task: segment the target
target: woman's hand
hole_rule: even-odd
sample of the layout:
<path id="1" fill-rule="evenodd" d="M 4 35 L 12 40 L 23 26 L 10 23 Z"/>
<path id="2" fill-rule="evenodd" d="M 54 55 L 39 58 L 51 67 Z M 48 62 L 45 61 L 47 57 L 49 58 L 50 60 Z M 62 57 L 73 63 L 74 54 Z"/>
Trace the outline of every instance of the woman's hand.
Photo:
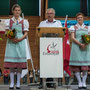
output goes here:
<path id="1" fill-rule="evenodd" d="M 23 36 L 22 37 L 18 39 L 19 38 L 10 39 L 13 41 L 11 42 L 17 43 L 25 39 L 27 35 L 27 31 L 25 31 Z"/>
<path id="2" fill-rule="evenodd" d="M 81 49 L 85 49 L 86 48 L 86 44 L 81 44 L 80 47 Z"/>
<path id="3" fill-rule="evenodd" d="M 15 38 L 10 40 L 12 40 L 12 42 L 17 43 L 21 41 L 21 39 Z"/>

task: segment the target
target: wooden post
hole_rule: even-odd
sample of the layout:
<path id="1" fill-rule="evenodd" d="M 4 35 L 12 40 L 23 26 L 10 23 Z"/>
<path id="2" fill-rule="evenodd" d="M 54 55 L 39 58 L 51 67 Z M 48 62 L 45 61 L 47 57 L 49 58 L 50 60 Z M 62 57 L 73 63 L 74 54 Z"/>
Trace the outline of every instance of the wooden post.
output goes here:
<path id="1" fill-rule="evenodd" d="M 46 17 L 46 12 L 48 8 L 48 0 L 45 0 L 45 20 L 47 16 Z"/>
<path id="2" fill-rule="evenodd" d="M 80 0 L 80 10 L 86 17 L 88 14 L 88 6 L 87 3 L 88 5 L 88 0 Z"/>
<path id="3" fill-rule="evenodd" d="M 12 6 L 15 4 L 17 4 L 18 0 L 9 0 L 10 2 L 10 10 L 9 14 L 12 15 L 13 15 L 12 10 Z"/>
<path id="4" fill-rule="evenodd" d="M 41 14 L 40 21 L 43 21 L 45 16 L 45 0 L 41 0 Z"/>
<path id="5" fill-rule="evenodd" d="M 46 19 L 46 11 L 48 7 L 48 0 L 41 0 L 41 14 L 40 21 L 42 21 Z"/>

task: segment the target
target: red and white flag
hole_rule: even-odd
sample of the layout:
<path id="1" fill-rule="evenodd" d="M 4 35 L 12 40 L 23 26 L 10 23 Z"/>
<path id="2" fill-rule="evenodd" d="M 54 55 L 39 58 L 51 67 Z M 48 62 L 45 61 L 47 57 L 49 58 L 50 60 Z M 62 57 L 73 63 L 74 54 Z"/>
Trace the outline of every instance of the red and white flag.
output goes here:
<path id="1" fill-rule="evenodd" d="M 68 32 L 67 23 L 67 18 L 68 16 L 66 14 L 65 24 L 64 28 L 65 26 L 67 29 L 66 28 L 66 32 L 63 42 L 63 53 L 64 65 L 64 69 L 71 77 L 71 71 L 69 70 L 69 66 L 70 54 L 70 49 L 69 36 Z"/>

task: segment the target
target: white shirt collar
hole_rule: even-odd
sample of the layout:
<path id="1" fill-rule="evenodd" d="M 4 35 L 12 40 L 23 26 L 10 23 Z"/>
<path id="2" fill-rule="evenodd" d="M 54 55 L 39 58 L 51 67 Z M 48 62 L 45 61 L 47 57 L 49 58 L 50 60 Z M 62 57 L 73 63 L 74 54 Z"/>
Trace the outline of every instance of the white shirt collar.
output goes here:
<path id="1" fill-rule="evenodd" d="M 75 25 L 79 28 L 84 28 L 85 27 L 84 22 L 80 27 L 80 24 L 78 23 Z"/>
<path id="2" fill-rule="evenodd" d="M 49 22 L 47 18 L 46 23 L 55 23 L 57 21 L 54 19 L 53 18 L 53 22 Z"/>
<path id="3" fill-rule="evenodd" d="M 11 18 L 15 23 L 17 21 L 14 16 Z M 18 21 L 19 22 L 23 19 L 19 16 Z"/>

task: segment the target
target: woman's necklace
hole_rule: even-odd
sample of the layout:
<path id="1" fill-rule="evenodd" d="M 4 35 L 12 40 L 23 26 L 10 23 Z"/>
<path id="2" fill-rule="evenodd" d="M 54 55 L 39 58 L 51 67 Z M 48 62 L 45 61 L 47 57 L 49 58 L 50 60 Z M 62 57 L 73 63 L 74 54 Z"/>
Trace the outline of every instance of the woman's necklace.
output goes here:
<path id="1" fill-rule="evenodd" d="M 16 19 L 14 17 L 14 22 L 18 25 L 20 21 L 20 18 Z"/>

